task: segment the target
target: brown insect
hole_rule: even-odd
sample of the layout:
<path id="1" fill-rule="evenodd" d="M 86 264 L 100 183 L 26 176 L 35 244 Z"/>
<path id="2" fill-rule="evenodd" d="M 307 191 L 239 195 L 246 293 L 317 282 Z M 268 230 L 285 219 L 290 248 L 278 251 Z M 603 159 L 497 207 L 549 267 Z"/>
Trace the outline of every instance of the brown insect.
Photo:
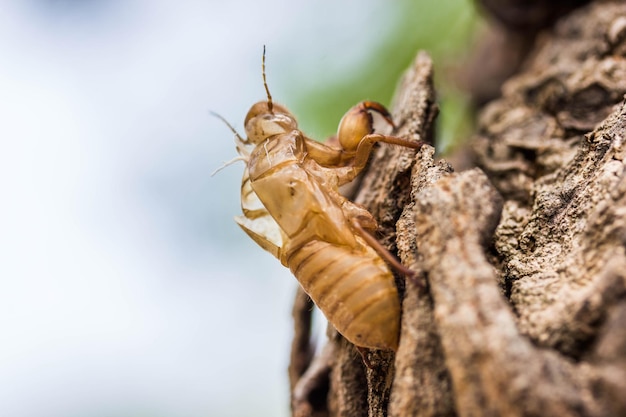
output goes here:
<path id="1" fill-rule="evenodd" d="M 350 201 L 340 194 L 338 187 L 352 181 L 364 167 L 376 141 L 418 149 L 424 143 L 374 133 L 372 111 L 381 115 L 389 124 L 393 125 L 389 112 L 380 103 L 365 101 L 352 108 L 340 121 L 337 137 L 338 147 L 329 146 L 306 137 L 298 128 L 294 116 L 283 106 L 273 102 L 265 80 L 265 50 L 263 56 L 263 80 L 268 100 L 258 102 L 251 107 L 245 118 L 246 140 L 234 131 L 238 159 L 246 162 L 241 191 L 242 215 L 234 219 L 252 239 L 288 267 L 329 321 L 343 336 L 358 347 L 396 350 L 398 345 L 400 318 L 400 301 L 388 262 L 405 274 L 411 274 L 368 232 L 377 229 L 377 222 L 365 208 Z"/>

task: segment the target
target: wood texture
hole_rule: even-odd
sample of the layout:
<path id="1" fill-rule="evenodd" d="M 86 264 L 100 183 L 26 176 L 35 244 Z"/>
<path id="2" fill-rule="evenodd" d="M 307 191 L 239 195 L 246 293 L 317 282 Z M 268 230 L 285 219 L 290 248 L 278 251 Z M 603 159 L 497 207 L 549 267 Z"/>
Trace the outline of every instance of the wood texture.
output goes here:
<path id="1" fill-rule="evenodd" d="M 293 354 L 294 415 L 303 416 L 626 416 L 626 150 L 626 3 L 599 0 L 569 13 L 540 34 L 521 71 L 504 85 L 501 97 L 489 103 L 478 115 L 478 129 L 471 142 L 476 168 L 456 173 L 446 161 L 434 159 L 434 149 L 426 145 L 417 153 L 384 145 L 378 149 L 354 199 L 368 208 L 381 223 L 380 240 L 417 274 L 414 279 L 397 279 L 404 300 L 400 344 L 397 353 L 372 351 L 365 354 L 371 365 L 368 369 L 355 348 L 330 329 L 328 345 L 306 370 L 308 344 L 299 331 Z M 399 88 L 394 105 L 394 119 L 398 124 L 397 135 L 426 140 L 432 137 L 436 108 L 430 58 L 420 52 Z"/>

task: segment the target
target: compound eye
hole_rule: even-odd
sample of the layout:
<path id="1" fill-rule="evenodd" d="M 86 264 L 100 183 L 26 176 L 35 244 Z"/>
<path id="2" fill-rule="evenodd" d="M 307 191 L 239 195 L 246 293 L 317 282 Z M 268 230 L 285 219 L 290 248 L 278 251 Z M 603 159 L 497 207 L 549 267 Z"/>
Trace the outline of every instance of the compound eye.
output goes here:
<path id="1" fill-rule="evenodd" d="M 264 113 L 249 119 L 245 127 L 247 136 L 249 141 L 256 144 L 261 143 L 270 137 L 278 134 L 290 132 L 292 130 L 297 129 L 297 124 L 293 118 L 285 114 L 279 113 Z"/>

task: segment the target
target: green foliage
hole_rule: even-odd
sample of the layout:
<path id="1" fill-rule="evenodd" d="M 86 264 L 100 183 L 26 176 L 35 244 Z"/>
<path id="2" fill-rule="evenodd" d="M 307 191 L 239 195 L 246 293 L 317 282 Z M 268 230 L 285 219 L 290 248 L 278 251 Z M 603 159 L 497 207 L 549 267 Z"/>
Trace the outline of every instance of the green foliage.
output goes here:
<path id="1" fill-rule="evenodd" d="M 397 0 L 388 3 L 392 17 L 392 23 L 384 23 L 388 31 L 379 34 L 371 48 L 369 57 L 349 71 L 349 78 L 338 79 L 313 88 L 300 87 L 296 93 L 294 109 L 299 118 L 302 129 L 317 138 L 324 138 L 334 134 L 340 116 L 356 103 L 364 99 L 371 99 L 385 104 L 389 104 L 401 75 L 411 63 L 419 49 L 429 52 L 435 64 L 436 81 L 442 110 L 438 132 L 438 149 L 447 146 L 460 125 L 464 125 L 465 101 L 445 76 L 451 65 L 458 65 L 469 43 L 477 21 L 472 3 L 468 0 Z M 363 34 L 364 41 L 369 42 L 369 35 Z"/>

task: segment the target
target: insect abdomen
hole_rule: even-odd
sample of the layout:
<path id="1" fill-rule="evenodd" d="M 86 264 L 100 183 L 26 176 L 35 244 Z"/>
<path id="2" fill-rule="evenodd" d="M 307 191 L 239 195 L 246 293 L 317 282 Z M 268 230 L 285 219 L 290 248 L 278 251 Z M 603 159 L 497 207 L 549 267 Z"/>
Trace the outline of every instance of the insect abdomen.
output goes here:
<path id="1" fill-rule="evenodd" d="M 389 350 L 397 350 L 399 331 L 400 303 L 393 276 L 384 262 L 372 248 L 363 244 L 357 249 L 334 245 L 314 239 L 288 255 L 288 265 L 303 287 L 327 318 L 344 337 L 357 346 Z"/>

